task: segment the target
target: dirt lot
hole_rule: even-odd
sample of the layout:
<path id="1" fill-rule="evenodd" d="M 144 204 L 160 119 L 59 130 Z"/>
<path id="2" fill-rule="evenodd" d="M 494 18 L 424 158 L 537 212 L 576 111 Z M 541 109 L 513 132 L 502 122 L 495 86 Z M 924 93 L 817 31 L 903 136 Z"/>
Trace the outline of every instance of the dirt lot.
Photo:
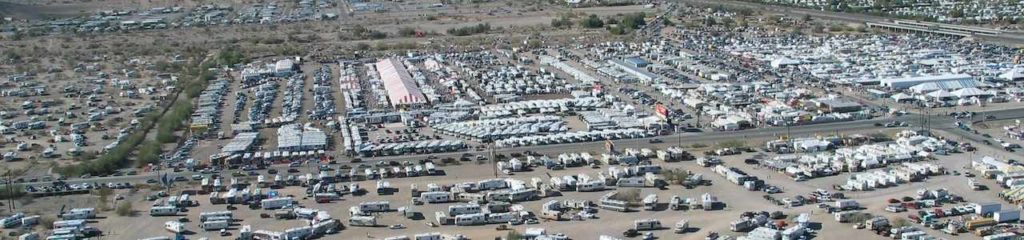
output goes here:
<path id="1" fill-rule="evenodd" d="M 694 161 L 664 163 L 657 161 L 665 169 L 684 169 L 703 175 L 714 184 L 687 190 L 675 184 L 664 190 L 642 188 L 641 196 L 656 194 L 665 201 L 674 195 L 696 198 L 705 193 L 710 193 L 720 198 L 726 205 L 725 209 L 713 211 L 643 211 L 624 213 L 601 210 L 597 218 L 578 222 L 565 221 L 558 223 L 545 222 L 538 225 L 521 225 L 512 227 L 521 232 L 530 227 L 542 227 L 551 232 L 564 232 L 574 239 L 595 239 L 601 234 L 618 236 L 637 219 L 646 218 L 658 219 L 668 227 L 681 219 L 688 219 L 698 232 L 679 236 L 666 229 L 653 232 L 662 239 L 699 239 L 711 231 L 737 236 L 743 234 L 728 231 L 729 222 L 736 220 L 743 211 L 782 211 L 791 217 L 804 213 L 810 213 L 812 222 L 820 223 L 819 239 L 858 234 L 868 239 L 884 239 L 867 231 L 853 229 L 850 224 L 841 224 L 834 221 L 833 216 L 812 205 L 790 208 L 778 206 L 762 199 L 763 192 L 747 191 L 740 186 L 730 183 L 710 169 L 697 166 Z M 428 183 L 447 184 L 476 181 L 495 177 L 490 166 L 466 162 L 462 164 L 440 167 L 446 172 L 445 176 L 388 179 L 399 191 L 392 195 L 379 196 L 372 192 L 362 196 L 345 195 L 340 201 L 327 204 L 317 204 L 311 199 L 299 199 L 300 205 L 311 208 L 326 210 L 335 218 L 346 221 L 348 217 L 347 208 L 361 202 L 380 200 L 390 201 L 393 209 L 404 206 L 410 206 L 409 185 L 415 184 L 422 186 Z M 916 191 L 923 188 L 931 189 L 946 188 L 952 193 L 962 195 L 969 202 L 999 202 L 995 195 L 998 190 L 994 182 L 983 182 L 994 189 L 977 193 L 967 187 L 965 177 L 949 174 L 930 178 L 926 180 L 873 191 L 845 192 L 846 196 L 858 200 L 865 208 L 865 212 L 892 218 L 904 216 L 908 213 L 893 214 L 883 211 L 886 199 L 917 195 Z M 475 239 L 488 239 L 505 234 L 493 230 L 496 225 L 461 227 L 454 226 L 430 227 L 424 224 L 433 220 L 433 212 L 446 210 L 450 204 L 427 204 L 413 208 L 425 215 L 425 220 L 405 219 L 395 212 L 380 214 L 378 222 L 383 225 L 402 224 L 407 229 L 395 230 L 385 228 L 350 227 L 333 236 L 343 239 L 361 239 L 368 235 L 374 238 L 430 232 L 461 233 Z M 146 214 L 150 203 L 141 199 L 150 193 L 148 189 L 132 194 L 120 190 L 140 213 L 133 217 L 117 217 L 111 212 L 101 213 L 102 218 L 93 224 L 112 236 L 129 239 L 165 234 L 161 223 L 176 219 L 169 217 L 151 217 Z M 739 168 L 783 189 L 785 193 L 775 194 L 778 198 L 809 194 L 816 189 L 831 189 L 831 185 L 844 183 L 849 173 L 797 183 L 780 173 L 744 164 L 743 159 L 752 157 L 754 153 L 724 157 L 725 165 Z M 261 219 L 258 213 L 273 213 L 266 210 L 251 211 L 241 206 L 235 212 L 236 219 L 243 219 L 233 229 L 234 234 L 243 225 L 251 225 L 255 228 L 279 231 L 303 225 L 302 221 Z M 594 176 L 600 170 L 581 167 L 555 171 L 536 169 L 530 172 L 520 172 L 507 176 L 499 173 L 498 177 L 508 177 L 525 180 L 535 177 L 560 176 L 584 173 Z M 521 203 L 529 210 L 536 212 L 545 201 L 567 199 L 596 200 L 606 192 L 563 192 L 561 196 Z M 187 229 L 195 231 L 199 212 L 224 210 L 226 205 L 210 205 L 206 196 L 197 196 L 200 206 L 189 208 Z M 933 163 L 942 165 L 951 171 L 960 171 L 972 154 L 940 156 Z M 91 207 L 96 205 L 96 195 L 59 198 L 69 207 Z M 51 215 L 56 210 L 55 201 L 37 199 L 23 208 L 34 209 L 53 209 L 41 211 Z M 278 191 L 284 195 L 304 196 L 303 188 L 289 187 Z M 995 149 L 982 147 L 974 156 L 989 154 Z M 928 230 L 932 236 L 953 237 L 933 230 Z M 359 181 L 360 186 L 372 188 L 373 181 Z M 215 233 L 199 231 L 195 236 L 211 236 Z M 977 239 L 971 235 L 959 235 L 960 239 Z M 129 232 L 120 229 L 134 229 Z M 690 151 L 699 154 L 700 150 Z"/>

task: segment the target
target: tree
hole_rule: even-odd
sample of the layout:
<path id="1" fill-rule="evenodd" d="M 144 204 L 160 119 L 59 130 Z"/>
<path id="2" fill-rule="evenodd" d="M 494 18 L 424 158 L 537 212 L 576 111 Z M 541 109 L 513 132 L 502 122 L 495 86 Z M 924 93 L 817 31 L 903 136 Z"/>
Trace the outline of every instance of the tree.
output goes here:
<path id="1" fill-rule="evenodd" d="M 666 26 L 675 26 L 675 23 L 670 20 L 670 18 L 664 18 L 663 20 L 663 24 Z"/>
<path id="2" fill-rule="evenodd" d="M 879 142 L 892 141 L 892 137 L 883 133 L 874 133 L 869 135 L 869 136 L 873 142 Z"/>
<path id="3" fill-rule="evenodd" d="M 905 218 L 901 217 L 896 217 L 891 221 L 892 223 L 891 225 L 898 228 L 899 227 L 903 227 L 908 226 L 910 225 L 909 221 Z"/>
<path id="4" fill-rule="evenodd" d="M 626 31 L 624 27 L 620 25 L 616 25 L 616 26 L 608 28 L 609 32 L 614 35 L 622 35 L 626 33 Z"/>
<path id="5" fill-rule="evenodd" d="M 54 217 L 50 216 L 44 216 L 40 218 L 39 223 L 42 227 L 43 226 L 48 229 L 52 229 L 53 225 L 53 223 L 57 221 L 58 220 Z"/>
<path id="6" fill-rule="evenodd" d="M 727 140 L 729 141 L 725 141 L 718 143 L 718 147 L 721 148 L 739 148 L 746 147 L 746 143 L 744 141 L 740 140 Z"/>
<path id="7" fill-rule="evenodd" d="M 717 24 L 717 22 L 714 17 L 708 16 L 706 18 L 705 16 L 703 23 L 704 21 L 705 26 L 713 26 Z"/>
<path id="8" fill-rule="evenodd" d="M 681 184 L 686 180 L 689 178 L 689 174 L 686 170 L 677 168 L 673 169 L 670 169 L 663 174 L 665 178 L 665 180 L 671 183 L 677 184 Z"/>
<path id="9" fill-rule="evenodd" d="M 116 214 L 119 216 L 130 216 L 133 214 L 133 210 L 132 203 L 129 201 L 124 201 L 119 205 L 117 206 L 116 210 Z"/>
<path id="10" fill-rule="evenodd" d="M 360 42 L 355 45 L 355 49 L 357 50 L 361 50 L 366 51 L 364 50 L 368 50 L 372 47 L 370 45 L 366 43 Z"/>
<path id="11" fill-rule="evenodd" d="M 957 8 L 951 9 L 948 14 L 950 17 L 955 18 L 960 18 L 964 16 L 964 11 L 962 8 L 958 7 Z"/>
<path id="12" fill-rule="evenodd" d="M 110 195 L 113 194 L 113 190 L 108 188 L 100 188 L 98 191 L 99 197 L 99 201 L 97 202 L 97 206 L 96 208 L 100 211 L 110 211 L 109 206 L 108 204 Z"/>
<path id="13" fill-rule="evenodd" d="M 508 240 L 520 240 L 524 239 L 523 236 L 516 231 L 514 230 L 510 230 L 507 234 L 505 239 Z"/>
<path id="14" fill-rule="evenodd" d="M 570 19 L 566 16 L 562 15 L 560 18 L 556 18 L 552 19 L 551 23 L 552 27 L 558 28 L 562 28 L 571 27 L 572 23 Z"/>
<path id="15" fill-rule="evenodd" d="M 351 30 L 352 34 L 356 36 L 363 36 L 368 30 L 364 27 L 361 25 L 355 25 Z"/>
<path id="16" fill-rule="evenodd" d="M 634 29 L 638 29 L 642 26 L 646 25 L 645 18 L 645 13 L 643 12 L 637 12 L 639 13 L 630 14 L 626 14 L 621 21 L 622 25 L 626 26 L 626 27 Z"/>
<path id="17" fill-rule="evenodd" d="M 580 22 L 580 25 L 585 28 L 600 28 L 604 26 L 604 22 L 595 14 L 592 14 Z"/>
<path id="18" fill-rule="evenodd" d="M 630 189 L 619 190 L 617 194 L 612 199 L 624 201 L 631 203 L 639 203 L 641 199 L 640 195 L 641 193 L 639 189 L 634 188 L 630 188 Z"/>
<path id="19" fill-rule="evenodd" d="M 383 32 L 377 31 L 372 31 L 371 33 L 370 31 L 369 37 L 373 39 L 382 39 L 387 37 L 387 34 Z"/>

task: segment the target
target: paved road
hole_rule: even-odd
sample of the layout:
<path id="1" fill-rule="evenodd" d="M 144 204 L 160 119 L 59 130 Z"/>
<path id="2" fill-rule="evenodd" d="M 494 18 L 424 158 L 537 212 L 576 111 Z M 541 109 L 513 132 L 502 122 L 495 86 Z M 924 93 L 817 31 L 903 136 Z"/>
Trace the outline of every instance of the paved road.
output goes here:
<path id="1" fill-rule="evenodd" d="M 898 18 L 894 18 L 865 14 L 824 11 L 812 9 L 764 4 L 751 2 L 728 0 L 677 0 L 686 3 L 692 3 L 741 7 L 745 7 L 759 10 L 786 14 L 795 17 L 801 17 L 808 14 L 814 18 L 861 23 L 870 21 L 879 22 L 888 22 L 891 20 L 899 20 Z M 991 40 L 995 42 L 1007 44 L 1018 44 L 1024 40 L 1024 35 L 1010 32 L 1005 32 L 996 36 L 978 36 L 981 38 Z"/>
<path id="2" fill-rule="evenodd" d="M 779 127 L 762 128 L 738 131 L 720 132 L 685 133 L 638 139 L 625 139 L 612 141 L 621 148 L 641 146 L 663 148 L 680 144 L 685 145 L 696 143 L 702 143 L 706 144 L 730 140 L 748 138 L 760 138 L 787 135 L 799 136 L 824 135 L 839 132 L 857 132 L 870 133 L 881 128 L 874 125 L 878 123 L 886 123 L 894 121 L 903 121 L 911 124 L 910 129 L 917 129 L 921 121 L 921 115 L 909 114 L 903 116 L 846 122 L 841 122 L 809 125 L 795 126 L 789 128 Z M 517 152 L 530 151 L 546 153 L 590 151 L 603 148 L 604 142 L 585 142 L 495 149 L 497 154 L 507 154 Z M 932 129 L 941 129 L 960 136 L 965 139 L 980 142 L 986 138 L 957 128 L 953 125 L 955 120 L 947 116 L 931 115 L 926 118 Z M 99 183 L 114 182 L 130 182 L 137 183 L 156 177 L 156 173 L 149 172 L 131 176 L 96 177 L 87 179 L 69 179 L 67 183 L 95 182 Z M 996 120 L 1024 118 L 1024 108 L 1014 109 L 987 111 L 977 115 L 994 116 Z M 365 162 L 386 161 L 412 161 L 424 159 L 428 156 L 420 154 L 369 158 L 364 158 Z M 487 156 L 488 151 L 471 151 L 431 154 L 440 158 L 452 157 L 457 158 L 464 154 L 474 155 L 478 154 Z M 277 165 L 270 167 L 284 174 L 288 167 L 284 165 Z M 197 172 L 181 172 L 168 174 L 189 177 Z M 35 186 L 51 184 L 47 182 L 28 183 Z M 652 139 L 657 139 L 663 142 L 654 144 L 648 143 Z M 222 172 L 221 176 L 227 176 L 235 170 Z M 304 172 L 307 166 L 296 168 Z"/>

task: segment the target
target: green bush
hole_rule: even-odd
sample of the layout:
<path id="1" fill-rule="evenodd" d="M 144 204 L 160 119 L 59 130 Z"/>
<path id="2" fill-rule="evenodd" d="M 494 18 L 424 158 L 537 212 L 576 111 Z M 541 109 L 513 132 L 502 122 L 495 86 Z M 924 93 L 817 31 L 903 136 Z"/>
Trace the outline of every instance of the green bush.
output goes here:
<path id="1" fill-rule="evenodd" d="M 476 34 L 485 33 L 491 30 L 491 26 L 487 23 L 481 23 L 476 25 L 458 28 L 452 28 L 447 30 L 447 34 L 455 36 L 467 36 Z"/>
<path id="2" fill-rule="evenodd" d="M 115 211 L 118 216 L 128 216 L 132 215 L 133 211 L 132 203 L 129 201 L 122 201 L 117 207 Z"/>
<path id="3" fill-rule="evenodd" d="M 604 26 L 604 22 L 595 14 L 592 14 L 580 22 L 580 25 L 585 28 L 600 28 Z"/>

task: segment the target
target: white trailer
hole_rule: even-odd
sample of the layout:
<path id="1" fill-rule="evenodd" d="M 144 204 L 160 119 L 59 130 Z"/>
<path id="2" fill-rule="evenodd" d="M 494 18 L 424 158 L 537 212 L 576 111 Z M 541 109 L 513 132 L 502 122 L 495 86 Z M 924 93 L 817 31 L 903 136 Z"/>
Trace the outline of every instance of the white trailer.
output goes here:
<path id="1" fill-rule="evenodd" d="M 508 188 L 508 185 L 505 179 L 489 179 L 487 180 L 478 181 L 477 184 L 477 190 L 483 191 L 490 190 L 494 190 L 499 189 Z"/>
<path id="2" fill-rule="evenodd" d="M 446 203 L 452 201 L 452 195 L 450 192 L 442 191 L 432 191 L 430 192 L 424 192 L 420 193 L 419 199 L 424 202 L 429 203 Z"/>
<path id="3" fill-rule="evenodd" d="M 634 223 L 634 230 L 642 231 L 645 230 L 654 230 L 659 229 L 661 228 L 661 224 L 659 220 L 655 219 L 643 219 L 639 220 L 635 220 Z"/>
<path id="4" fill-rule="evenodd" d="M 264 209 L 277 209 L 282 208 L 286 206 L 291 205 L 294 201 L 292 198 L 288 197 L 280 197 L 276 198 L 268 199 L 261 200 L 261 207 Z"/>
<path id="5" fill-rule="evenodd" d="M 21 225 L 24 227 L 31 227 L 36 225 L 39 224 L 39 220 L 41 219 L 41 215 L 33 215 L 31 216 L 26 216 L 21 219 Z"/>
<path id="6" fill-rule="evenodd" d="M 689 221 L 684 219 L 676 223 L 673 229 L 674 233 L 685 233 L 687 230 L 688 232 L 689 225 Z"/>
<path id="7" fill-rule="evenodd" d="M 479 204 L 459 204 L 453 205 L 448 207 L 448 216 L 454 216 L 466 214 L 474 214 L 483 212 Z"/>
<path id="8" fill-rule="evenodd" d="M 61 221 L 54 221 L 53 223 L 53 227 L 54 229 L 67 228 L 78 228 L 83 226 L 87 223 L 86 222 L 85 220 L 65 220 Z"/>
<path id="9" fill-rule="evenodd" d="M 96 212 L 95 208 L 75 208 L 77 209 L 72 209 L 68 212 L 61 215 L 61 217 L 65 220 L 85 219 L 96 218 Z"/>
<path id="10" fill-rule="evenodd" d="M 230 211 L 218 211 L 216 212 L 204 212 L 200 214 L 200 222 L 203 222 L 208 221 L 215 218 L 225 218 L 232 219 L 234 214 Z"/>
<path id="11" fill-rule="evenodd" d="M 443 238 L 442 234 L 440 233 L 434 232 L 436 233 L 423 233 L 414 235 L 413 240 L 442 240 Z"/>
<path id="12" fill-rule="evenodd" d="M 508 212 L 506 213 L 491 213 L 486 215 L 486 222 L 492 224 L 502 223 L 506 223 L 511 221 L 516 220 L 516 213 Z"/>
<path id="13" fill-rule="evenodd" d="M 482 213 L 478 213 L 476 214 L 467 214 L 459 215 L 455 216 L 455 224 L 459 226 L 469 226 L 485 224 L 486 222 L 486 215 Z"/>
<path id="14" fill-rule="evenodd" d="M 203 222 L 199 224 L 199 228 L 204 230 L 207 231 L 212 231 L 224 229 L 228 228 L 230 224 L 228 221 L 222 220 L 218 220 L 220 221 L 211 221 Z"/>
<path id="15" fill-rule="evenodd" d="M 177 207 L 171 206 L 159 206 L 155 207 L 152 207 L 150 211 L 150 215 L 153 216 L 174 216 L 178 214 L 179 210 Z"/>
<path id="16" fill-rule="evenodd" d="M 284 234 L 287 240 L 288 239 L 307 239 L 307 237 L 312 235 L 313 233 L 313 228 L 310 226 L 305 226 L 301 227 L 298 227 L 285 230 Z"/>
<path id="17" fill-rule="evenodd" d="M 381 212 L 385 212 L 390 211 L 390 203 L 387 201 L 376 201 L 374 202 L 363 202 L 359 204 L 359 210 L 362 212 L 366 213 Z"/>
<path id="18" fill-rule="evenodd" d="M 835 208 L 842 210 L 845 210 L 856 209 L 860 207 L 859 203 L 857 201 L 848 199 L 843 199 L 845 200 L 837 200 L 835 203 Z"/>
<path id="19" fill-rule="evenodd" d="M 605 189 L 605 185 L 604 181 L 603 181 L 595 179 L 590 181 L 582 182 L 578 183 L 576 187 L 578 192 L 584 192 L 601 191 Z"/>
<path id="20" fill-rule="evenodd" d="M 89 219 L 88 215 L 84 214 L 86 213 L 81 213 L 69 212 L 67 213 L 61 214 L 61 219 L 66 220 L 74 220 L 85 219 Z"/>
<path id="21" fill-rule="evenodd" d="M 18 240 L 38 240 L 39 238 L 39 233 L 34 232 L 30 232 L 20 235 L 18 238 Z"/>
<path id="22" fill-rule="evenodd" d="M 366 226 L 368 227 L 377 226 L 376 216 L 352 216 L 349 220 L 349 225 L 352 226 Z"/>
<path id="23" fill-rule="evenodd" d="M 844 212 L 835 212 L 834 215 L 835 221 L 842 223 L 848 222 L 851 217 L 860 213 L 860 211 L 846 211 Z"/>
<path id="24" fill-rule="evenodd" d="M 182 233 L 185 231 L 185 224 L 182 223 L 178 221 L 168 221 L 166 222 L 165 223 L 165 229 L 175 234 Z"/>

